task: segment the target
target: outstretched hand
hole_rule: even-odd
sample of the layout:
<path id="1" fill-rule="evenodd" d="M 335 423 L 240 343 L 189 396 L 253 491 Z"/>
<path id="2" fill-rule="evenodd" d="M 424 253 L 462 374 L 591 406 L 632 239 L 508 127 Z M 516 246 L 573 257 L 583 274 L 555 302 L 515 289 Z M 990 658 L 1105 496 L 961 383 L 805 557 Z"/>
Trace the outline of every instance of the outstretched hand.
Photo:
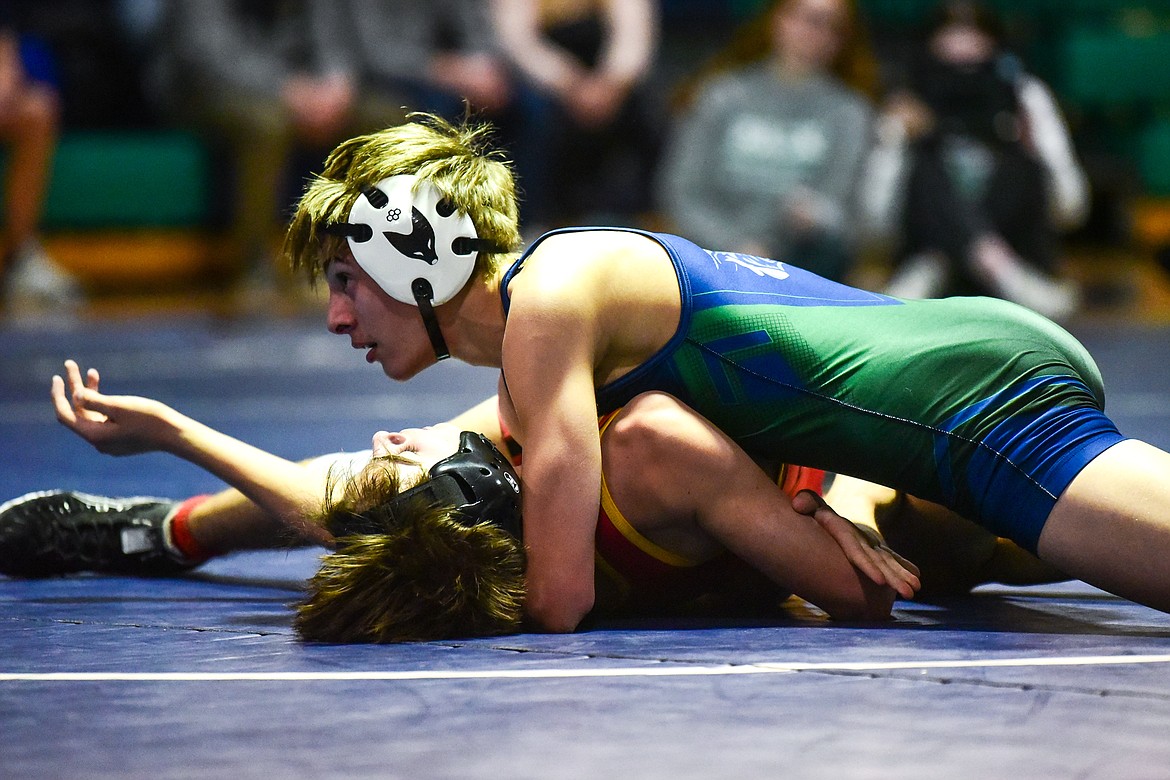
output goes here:
<path id="1" fill-rule="evenodd" d="M 835 512 L 822 497 L 810 490 L 802 490 L 792 499 L 792 506 L 798 512 L 811 517 L 830 534 L 842 549 L 850 563 L 876 584 L 891 587 L 903 598 L 912 598 L 921 587 L 920 574 L 918 567 L 888 547 L 877 531 L 851 522 Z"/>
<path id="2" fill-rule="evenodd" d="M 104 395 L 99 391 L 100 377 L 96 368 L 88 369 L 83 380 L 79 365 L 71 359 L 64 363 L 64 378 L 56 375 L 52 377 L 51 394 L 57 418 L 64 425 L 105 455 L 129 455 L 159 450 L 169 425 L 166 418 L 174 411 L 160 402 L 136 396 L 116 396 Z"/>

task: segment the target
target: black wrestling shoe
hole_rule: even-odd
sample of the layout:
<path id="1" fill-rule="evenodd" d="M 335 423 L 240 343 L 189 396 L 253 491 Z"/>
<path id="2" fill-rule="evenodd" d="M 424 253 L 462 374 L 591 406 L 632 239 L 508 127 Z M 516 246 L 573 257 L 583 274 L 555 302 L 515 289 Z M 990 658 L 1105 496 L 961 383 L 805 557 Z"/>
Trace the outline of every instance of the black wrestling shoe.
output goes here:
<path id="1" fill-rule="evenodd" d="M 164 539 L 164 520 L 179 503 L 157 498 L 109 498 L 75 492 L 45 491 L 25 495 L 0 505 L 0 574 L 16 577 L 46 577 L 82 572 L 125 574 L 141 576 L 171 576 L 190 570 L 195 564 L 185 563 L 168 551 Z"/>

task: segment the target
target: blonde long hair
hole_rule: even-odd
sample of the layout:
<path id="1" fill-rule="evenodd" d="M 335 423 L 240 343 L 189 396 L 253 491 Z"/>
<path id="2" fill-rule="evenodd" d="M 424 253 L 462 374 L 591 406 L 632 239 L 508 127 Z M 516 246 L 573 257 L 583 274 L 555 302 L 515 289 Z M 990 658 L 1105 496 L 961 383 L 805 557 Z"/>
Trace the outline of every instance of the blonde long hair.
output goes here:
<path id="1" fill-rule="evenodd" d="M 369 187 L 390 176 L 412 173 L 431 182 L 442 196 L 471 217 L 479 236 L 501 248 L 501 253 L 479 253 L 476 271 L 482 278 L 499 270 L 507 254 L 521 248 L 516 190 L 510 163 L 498 152 L 490 149 L 491 126 L 486 124 L 454 124 L 431 114 L 413 113 L 404 124 L 341 142 L 326 158 L 322 173 L 312 179 L 300 198 L 284 241 L 283 254 L 292 269 L 304 271 L 312 280 L 320 276 L 326 264 L 345 250 L 345 239 L 324 232 L 327 225 L 346 221 L 357 197 Z"/>

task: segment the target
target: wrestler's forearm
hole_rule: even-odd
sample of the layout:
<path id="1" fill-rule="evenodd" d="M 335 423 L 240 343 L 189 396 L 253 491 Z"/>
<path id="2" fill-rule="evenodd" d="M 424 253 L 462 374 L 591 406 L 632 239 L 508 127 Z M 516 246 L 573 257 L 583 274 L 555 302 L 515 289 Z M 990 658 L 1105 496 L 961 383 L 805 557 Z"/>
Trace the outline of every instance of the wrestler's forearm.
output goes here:
<path id="1" fill-rule="evenodd" d="M 309 523 L 308 518 L 316 514 L 322 504 L 323 488 L 317 474 L 305 465 L 282 458 L 215 430 L 176 411 L 170 420 L 171 432 L 163 442 L 167 451 L 204 469 L 238 490 L 273 517 L 314 541 L 326 541 L 330 538 L 324 530 Z"/>

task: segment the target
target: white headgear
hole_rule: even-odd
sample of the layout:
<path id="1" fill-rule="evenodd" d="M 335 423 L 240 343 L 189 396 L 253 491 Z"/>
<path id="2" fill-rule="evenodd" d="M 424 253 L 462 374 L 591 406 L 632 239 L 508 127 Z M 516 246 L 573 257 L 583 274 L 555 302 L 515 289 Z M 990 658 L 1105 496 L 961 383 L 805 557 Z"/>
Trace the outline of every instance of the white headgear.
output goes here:
<path id="1" fill-rule="evenodd" d="M 459 292 L 471 277 L 479 251 L 486 246 L 479 238 L 471 218 L 446 201 L 432 184 L 413 175 L 396 175 L 380 181 L 357 199 L 349 215 L 348 223 L 341 226 L 356 261 L 388 295 L 401 302 L 419 305 L 420 295 L 428 297 L 434 306 L 447 302 Z"/>

